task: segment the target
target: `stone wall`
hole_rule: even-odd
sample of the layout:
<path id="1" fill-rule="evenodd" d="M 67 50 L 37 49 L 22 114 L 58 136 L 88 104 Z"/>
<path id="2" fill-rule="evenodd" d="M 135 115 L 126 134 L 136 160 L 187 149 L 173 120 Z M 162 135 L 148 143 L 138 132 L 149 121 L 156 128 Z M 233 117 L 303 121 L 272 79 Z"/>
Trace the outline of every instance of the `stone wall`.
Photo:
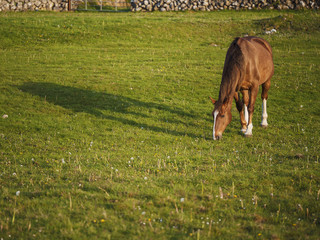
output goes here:
<path id="1" fill-rule="evenodd" d="M 233 9 L 237 10 L 244 9 L 280 9 L 278 10 L 287 9 L 319 9 L 320 4 L 320 0 L 131 0 L 131 10 L 135 12 L 144 11 L 185 11 L 189 10 L 200 11 L 211 11 L 229 9 Z"/>
<path id="2" fill-rule="evenodd" d="M 133 12 L 146 11 L 184 11 L 188 10 L 201 11 L 209 11 L 229 9 L 272 9 L 319 9 L 320 5 L 320 0 L 131 0 L 131 9 Z M 68 0 L 0 0 L 0 11 L 53 11 L 68 11 Z M 77 7 L 79 0 L 72 0 L 72 8 L 74 11 Z"/>
<path id="3" fill-rule="evenodd" d="M 3 11 L 40 11 L 38 10 L 45 11 L 67 11 L 68 9 L 68 0 L 0 0 L 0 12 Z"/>

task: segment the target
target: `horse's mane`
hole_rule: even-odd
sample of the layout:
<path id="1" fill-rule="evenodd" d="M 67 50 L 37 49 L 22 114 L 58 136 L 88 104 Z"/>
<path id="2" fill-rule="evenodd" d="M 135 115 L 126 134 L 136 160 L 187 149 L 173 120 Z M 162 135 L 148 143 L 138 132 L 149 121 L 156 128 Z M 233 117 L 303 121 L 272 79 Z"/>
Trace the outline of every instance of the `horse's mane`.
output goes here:
<path id="1" fill-rule="evenodd" d="M 215 109 L 220 109 L 221 105 L 228 102 L 233 100 L 234 95 L 235 91 L 240 91 L 237 89 L 241 84 L 244 73 L 244 57 L 240 47 L 238 44 L 238 40 L 241 38 L 235 38 L 231 44 L 228 50 L 225 61 L 220 88 L 218 101 L 216 102 Z"/>

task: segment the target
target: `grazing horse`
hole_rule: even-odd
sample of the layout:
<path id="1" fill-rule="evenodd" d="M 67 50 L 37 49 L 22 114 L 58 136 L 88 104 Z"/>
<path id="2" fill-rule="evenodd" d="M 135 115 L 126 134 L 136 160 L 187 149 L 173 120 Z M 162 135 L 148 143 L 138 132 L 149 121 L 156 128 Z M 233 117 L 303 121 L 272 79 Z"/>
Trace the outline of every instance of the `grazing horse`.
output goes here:
<path id="1" fill-rule="evenodd" d="M 240 119 L 242 127 L 241 131 L 243 132 L 245 136 L 252 136 L 252 131 L 253 127 L 252 122 L 252 118 L 254 110 L 254 106 L 259 89 L 259 86 L 262 85 L 262 92 L 261 96 L 262 100 L 262 116 L 261 127 L 267 127 L 267 107 L 268 91 L 270 87 L 270 81 L 274 71 L 272 51 L 270 44 L 262 38 L 247 36 L 249 37 L 236 38 L 231 44 L 227 52 L 222 77 L 219 94 L 219 99 L 216 101 L 210 97 L 212 102 L 215 106 L 212 113 L 214 121 L 213 130 L 213 139 L 218 140 L 222 138 L 222 134 L 227 126 L 231 121 L 232 116 L 231 114 L 232 100 L 235 98 L 236 106 L 240 114 Z M 242 93 L 243 99 L 240 98 L 240 92 Z"/>

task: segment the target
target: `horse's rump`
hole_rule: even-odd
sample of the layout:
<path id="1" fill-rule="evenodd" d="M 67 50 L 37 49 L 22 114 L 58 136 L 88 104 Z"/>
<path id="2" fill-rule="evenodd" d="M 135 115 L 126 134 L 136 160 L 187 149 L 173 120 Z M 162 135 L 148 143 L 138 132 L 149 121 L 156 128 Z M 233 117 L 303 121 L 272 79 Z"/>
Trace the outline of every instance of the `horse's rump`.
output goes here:
<path id="1" fill-rule="evenodd" d="M 245 65 L 242 69 L 246 71 L 242 74 L 247 76 L 243 79 L 246 83 L 252 83 L 257 80 L 259 81 L 259 85 L 270 79 L 273 74 L 274 69 L 273 65 L 273 61 L 272 50 L 270 44 L 265 40 L 261 38 L 255 37 L 245 37 L 238 39 L 237 44 L 241 50 L 244 58 L 242 64 Z"/>

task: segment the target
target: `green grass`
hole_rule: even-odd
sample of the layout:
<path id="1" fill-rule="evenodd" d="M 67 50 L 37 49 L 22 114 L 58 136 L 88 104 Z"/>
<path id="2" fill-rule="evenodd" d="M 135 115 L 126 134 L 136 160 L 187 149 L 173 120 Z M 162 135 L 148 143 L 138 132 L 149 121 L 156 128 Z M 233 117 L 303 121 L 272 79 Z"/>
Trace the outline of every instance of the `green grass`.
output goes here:
<path id="1" fill-rule="evenodd" d="M 263 11 L 225 11 L 206 13 L 108 13 L 0 13 L 0 237 L 4 239 L 318 239 L 320 235 L 320 168 L 319 164 L 320 128 L 320 16 L 318 12 L 307 11 L 295 12 Z M 261 99 L 257 98 L 252 138 L 244 138 L 240 133 L 239 117 L 234 104 L 232 111 L 233 120 L 226 130 L 222 141 L 212 141 L 212 105 L 208 96 L 217 97 L 220 83 L 225 54 L 234 37 L 246 34 L 259 36 L 268 40 L 273 47 L 275 70 L 268 101 L 269 129 L 260 129 Z M 265 31 L 275 27 L 278 33 L 266 36 Z"/>

